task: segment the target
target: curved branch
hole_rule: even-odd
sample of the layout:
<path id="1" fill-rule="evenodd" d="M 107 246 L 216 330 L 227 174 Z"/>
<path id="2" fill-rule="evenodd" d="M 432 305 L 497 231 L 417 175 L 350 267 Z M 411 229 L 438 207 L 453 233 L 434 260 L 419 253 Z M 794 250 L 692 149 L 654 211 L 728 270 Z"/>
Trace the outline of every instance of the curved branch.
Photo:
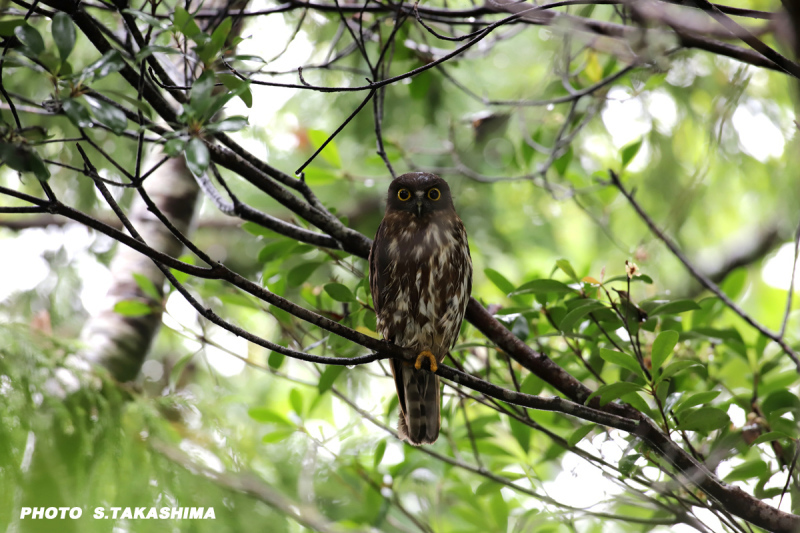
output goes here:
<path id="1" fill-rule="evenodd" d="M 707 276 L 698 269 L 678 247 L 676 243 L 663 233 L 635 199 L 632 192 L 627 190 L 622 184 L 618 176 L 614 171 L 610 170 L 611 182 L 625 197 L 629 203 L 655 236 L 664 243 L 673 254 L 699 282 L 721 300 L 724 304 L 738 315 L 747 323 L 766 337 L 777 343 L 792 360 L 800 373 L 800 360 L 797 355 L 779 333 L 769 330 L 754 319 L 734 302 Z"/>

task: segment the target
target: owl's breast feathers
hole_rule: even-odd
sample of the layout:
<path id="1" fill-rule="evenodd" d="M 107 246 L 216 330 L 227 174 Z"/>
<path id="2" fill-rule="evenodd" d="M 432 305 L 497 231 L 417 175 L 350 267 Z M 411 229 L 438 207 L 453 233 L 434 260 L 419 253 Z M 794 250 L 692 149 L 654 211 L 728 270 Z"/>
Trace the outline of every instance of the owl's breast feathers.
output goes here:
<path id="1" fill-rule="evenodd" d="M 472 268 L 465 229 L 457 215 L 452 211 L 434 216 L 419 218 L 406 212 L 387 213 L 379 229 L 371 255 L 372 290 L 376 305 L 378 331 L 386 338 L 399 345 L 419 350 L 428 349 L 441 361 L 456 341 L 471 290 Z"/>

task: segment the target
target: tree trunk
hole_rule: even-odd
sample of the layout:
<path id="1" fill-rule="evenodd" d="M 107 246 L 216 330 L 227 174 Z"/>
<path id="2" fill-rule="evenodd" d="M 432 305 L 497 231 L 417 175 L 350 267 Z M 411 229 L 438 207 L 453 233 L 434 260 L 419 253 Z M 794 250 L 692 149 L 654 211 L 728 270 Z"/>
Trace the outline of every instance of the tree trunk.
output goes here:
<path id="1" fill-rule="evenodd" d="M 135 279 L 134 273 L 145 277 L 162 297 L 165 277 L 152 260 L 128 247 L 120 246 L 111 264 L 112 282 L 102 310 L 86 322 L 82 334 L 86 346 L 80 355 L 90 362 L 105 368 L 119 381 L 130 381 L 137 377 L 161 324 L 163 298 L 155 299 L 145 293 Z M 144 187 L 155 204 L 181 233 L 188 235 L 192 228 L 200 191 L 196 181 L 181 156 L 169 160 L 146 180 Z M 148 209 L 144 201 L 137 194 L 128 217 L 148 245 L 175 258 L 182 253 L 183 246 Z M 151 305 L 153 313 L 137 316 L 126 316 L 113 310 L 118 302 L 133 300 Z M 231 11 L 242 9 L 249 0 L 212 0 L 205 4 L 204 8 L 221 8 L 226 6 Z M 234 24 L 228 37 L 229 41 L 240 33 L 243 25 L 240 18 Z M 221 20 L 213 20 L 205 30 L 210 32 Z M 175 75 L 183 69 L 175 68 Z M 181 80 L 182 85 L 190 80 Z"/>

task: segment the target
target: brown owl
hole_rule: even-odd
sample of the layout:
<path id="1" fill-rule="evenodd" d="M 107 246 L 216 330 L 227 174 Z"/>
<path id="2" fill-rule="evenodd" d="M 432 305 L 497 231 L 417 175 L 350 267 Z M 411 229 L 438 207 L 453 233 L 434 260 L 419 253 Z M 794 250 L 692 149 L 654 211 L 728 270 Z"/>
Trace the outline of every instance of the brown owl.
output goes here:
<path id="1" fill-rule="evenodd" d="M 386 213 L 379 227 L 370 252 L 370 283 L 377 320 L 377 331 L 388 341 L 414 350 L 418 355 L 415 364 L 390 360 L 400 405 L 398 430 L 401 438 L 414 445 L 436 442 L 440 427 L 440 384 L 438 376 L 421 369 L 426 358 L 434 372 L 456 341 L 470 296 L 472 283 L 472 266 L 466 231 L 454 208 L 449 186 L 443 179 L 429 173 L 417 172 L 400 175 L 389 186 Z"/>

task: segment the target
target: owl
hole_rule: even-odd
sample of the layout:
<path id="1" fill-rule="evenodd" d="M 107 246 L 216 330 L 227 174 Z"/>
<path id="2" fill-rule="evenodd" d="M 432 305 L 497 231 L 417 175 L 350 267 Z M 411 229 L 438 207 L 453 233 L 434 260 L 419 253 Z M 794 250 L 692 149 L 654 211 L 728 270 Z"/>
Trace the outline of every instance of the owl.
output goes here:
<path id="1" fill-rule="evenodd" d="M 398 430 L 401 438 L 413 445 L 434 443 L 438 436 L 441 422 L 439 377 L 421 368 L 427 358 L 431 370 L 435 371 L 456 341 L 470 296 L 472 283 L 472 265 L 465 228 L 455 210 L 448 184 L 441 178 L 430 173 L 417 172 L 400 175 L 389 185 L 386 213 L 377 231 L 369 256 L 370 284 L 373 302 L 377 317 L 377 331 L 388 341 L 418 353 L 415 363 L 390 359 L 400 407 Z"/>

